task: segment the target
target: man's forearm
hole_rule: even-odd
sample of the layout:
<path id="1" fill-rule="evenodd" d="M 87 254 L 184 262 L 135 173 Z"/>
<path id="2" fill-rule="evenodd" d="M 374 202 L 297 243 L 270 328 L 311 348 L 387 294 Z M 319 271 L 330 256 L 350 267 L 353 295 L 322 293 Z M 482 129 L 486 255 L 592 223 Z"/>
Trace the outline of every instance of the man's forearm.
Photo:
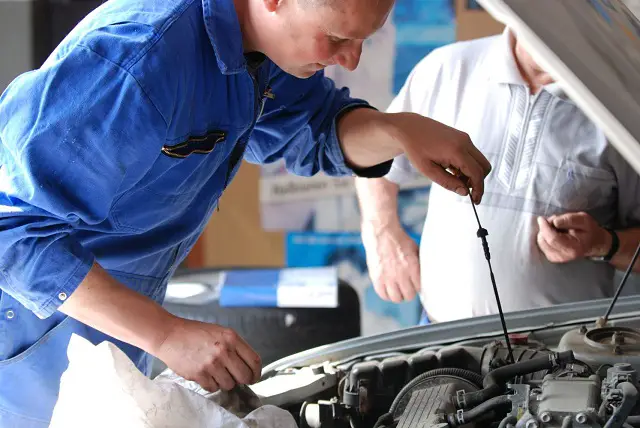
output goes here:
<path id="1" fill-rule="evenodd" d="M 404 152 L 398 140 L 393 137 L 393 128 L 387 119 L 389 114 L 368 108 L 357 108 L 344 114 L 338 122 L 338 135 L 345 158 L 352 165 L 359 168 L 365 168 L 380 164 L 394 158 Z"/>
<path id="2" fill-rule="evenodd" d="M 378 227 L 382 227 L 399 225 L 400 221 L 398 215 L 398 205 L 397 198 L 399 189 L 398 185 L 384 178 L 355 178 L 355 184 L 360 207 L 363 226 L 368 225 Z"/>
<path id="3" fill-rule="evenodd" d="M 631 228 L 629 229 L 616 231 L 620 241 L 620 247 L 612 259 L 611 264 L 620 270 L 626 270 L 633 257 L 637 247 L 640 242 L 640 228 Z M 635 264 L 633 268 L 633 272 L 640 272 L 640 256 L 639 259 Z"/>
<path id="4" fill-rule="evenodd" d="M 114 279 L 97 263 L 92 268 L 81 284 L 64 303 L 59 309 L 63 313 L 102 332 L 153 354 L 154 350 L 159 346 L 167 335 L 174 317 L 154 301 L 128 288 Z"/>

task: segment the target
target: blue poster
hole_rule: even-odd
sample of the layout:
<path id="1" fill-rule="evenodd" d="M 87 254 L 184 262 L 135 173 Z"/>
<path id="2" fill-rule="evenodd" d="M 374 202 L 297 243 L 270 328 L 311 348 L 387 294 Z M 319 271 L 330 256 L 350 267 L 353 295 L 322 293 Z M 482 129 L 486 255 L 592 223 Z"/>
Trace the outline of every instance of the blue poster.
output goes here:
<path id="1" fill-rule="evenodd" d="M 456 39 L 456 32 L 454 0 L 400 0 L 396 3 L 392 17 L 396 33 L 396 49 L 394 61 L 393 93 L 397 94 L 406 80 L 411 70 L 418 62 L 434 49 L 449 43 L 453 43 Z"/>
<path id="2" fill-rule="evenodd" d="M 363 335 L 377 334 L 417 325 L 420 319 L 421 311 L 421 305 L 418 296 L 409 302 L 405 302 L 398 304 L 386 301 L 378 297 L 369 278 L 364 247 L 359 233 L 338 233 L 296 232 L 287 234 L 286 247 L 286 262 L 288 267 L 315 267 L 332 266 L 337 269 L 338 277 L 350 284 L 356 291 L 360 298 L 361 329 Z M 409 233 L 411 237 L 419 244 L 419 235 Z"/>

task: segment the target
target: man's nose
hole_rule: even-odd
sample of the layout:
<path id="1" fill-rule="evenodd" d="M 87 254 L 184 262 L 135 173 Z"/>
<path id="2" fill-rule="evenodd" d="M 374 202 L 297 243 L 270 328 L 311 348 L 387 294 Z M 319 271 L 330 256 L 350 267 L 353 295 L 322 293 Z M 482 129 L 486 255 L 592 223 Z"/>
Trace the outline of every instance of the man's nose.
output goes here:
<path id="1" fill-rule="evenodd" d="M 337 61 L 339 65 L 350 71 L 354 71 L 357 67 L 360 61 L 362 51 L 363 41 L 355 41 L 347 48 L 346 46 L 343 51 L 338 54 Z"/>

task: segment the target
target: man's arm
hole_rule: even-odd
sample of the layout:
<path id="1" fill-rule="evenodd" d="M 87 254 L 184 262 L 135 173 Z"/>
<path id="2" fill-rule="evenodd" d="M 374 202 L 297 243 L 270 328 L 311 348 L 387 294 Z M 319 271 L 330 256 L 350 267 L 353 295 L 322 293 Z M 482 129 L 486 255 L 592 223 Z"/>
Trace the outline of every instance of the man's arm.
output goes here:
<path id="1" fill-rule="evenodd" d="M 475 201 L 479 204 L 483 190 L 483 180 L 490 170 L 489 162 L 473 145 L 466 134 L 425 117 L 412 113 L 383 113 L 368 107 L 365 101 L 350 98 L 348 89 L 337 89 L 332 81 L 320 72 L 307 79 L 298 79 L 288 75 L 273 65 L 271 85 L 276 98 L 266 101 L 264 113 L 256 127 L 247 152 L 247 161 L 265 164 L 283 157 L 289 170 L 298 175 L 312 175 L 321 170 L 330 175 L 345 175 L 354 174 L 371 178 L 384 176 L 389 170 L 391 160 L 400 153 L 405 153 L 420 172 L 439 184 L 463 195 L 468 194 L 464 183 L 444 170 L 450 168 L 458 170 L 471 179 Z"/>
<path id="2" fill-rule="evenodd" d="M 436 183 L 449 190 L 464 196 L 468 193 L 466 185 L 459 179 L 445 170 L 452 168 L 459 171 L 470 179 L 474 202 L 480 203 L 484 188 L 484 179 L 491 169 L 489 162 L 472 143 L 467 134 L 428 118 L 412 112 L 384 113 L 373 110 L 355 109 L 343 115 L 338 126 L 339 139 L 346 157 L 353 164 L 367 166 L 404 153 L 418 171 Z"/>
<path id="3" fill-rule="evenodd" d="M 361 219 L 363 224 L 374 225 L 377 227 L 385 227 L 399 225 L 400 221 L 398 214 L 398 204 L 397 199 L 399 191 L 399 186 L 385 178 L 368 179 L 366 178 L 355 178 L 355 185 L 361 212 Z"/>
<path id="4" fill-rule="evenodd" d="M 383 299 L 398 303 L 407 300 L 413 299 L 420 288 L 420 276 L 418 250 L 416 243 L 410 238 L 402 226 L 398 214 L 398 205 L 397 198 L 399 190 L 399 186 L 385 178 L 370 179 L 362 178 L 356 178 L 355 184 L 361 212 L 361 230 L 363 242 L 366 252 L 368 270 L 376 293 Z"/>
<path id="5" fill-rule="evenodd" d="M 97 264 L 94 264 L 88 274 L 72 295 L 58 308 L 62 312 L 96 329 L 125 342 L 133 345 L 157 357 L 176 372 L 187 379 L 196 381 L 204 388 L 212 392 L 220 388 L 230 390 L 236 383 L 247 384 L 259 381 L 261 370 L 260 359 L 247 343 L 232 330 L 213 324 L 200 323 L 173 316 L 154 301 L 134 291 L 119 283 Z"/>
<path id="6" fill-rule="evenodd" d="M 154 301 L 122 285 L 106 272 L 98 263 L 94 263 L 88 274 L 70 297 L 59 307 L 60 311 L 98 330 L 155 355 L 172 329 L 172 324 L 176 322 L 175 318 Z"/>

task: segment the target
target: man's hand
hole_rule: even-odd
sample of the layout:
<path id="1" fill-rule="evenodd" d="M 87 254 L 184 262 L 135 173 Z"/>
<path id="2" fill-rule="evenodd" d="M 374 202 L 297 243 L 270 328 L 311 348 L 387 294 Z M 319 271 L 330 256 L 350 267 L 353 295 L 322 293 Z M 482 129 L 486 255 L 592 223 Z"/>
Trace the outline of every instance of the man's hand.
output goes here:
<path id="1" fill-rule="evenodd" d="M 458 178 L 447 172 L 448 168 L 456 169 L 469 178 L 473 199 L 476 204 L 480 203 L 484 190 L 484 180 L 491 170 L 491 165 L 481 152 L 474 146 L 467 134 L 438 122 L 414 113 L 398 113 L 393 115 L 388 119 L 393 125 L 393 138 L 401 144 L 407 156 L 416 169 L 441 186 L 462 196 L 466 196 L 468 192 L 466 184 Z"/>
<path id="2" fill-rule="evenodd" d="M 384 300 L 390 300 L 396 303 L 412 300 L 420 289 L 420 271 L 418 246 L 407 234 L 400 225 L 376 227 L 371 223 L 363 223 L 362 230 L 363 241 L 366 252 L 369 274 L 377 294 Z"/>
<path id="3" fill-rule="evenodd" d="M 565 263 L 587 257 L 603 256 L 607 253 L 611 245 L 611 235 L 603 228 L 588 213 L 580 212 L 578 213 L 568 213 L 547 218 L 538 217 L 539 230 L 537 240 L 538 245 L 549 261 L 553 263 Z"/>
<path id="4" fill-rule="evenodd" d="M 259 381 L 261 373 L 261 360 L 254 350 L 233 330 L 214 324 L 210 324 L 176 318 L 166 337 L 157 348 L 151 352 L 175 372 L 186 379 L 196 382 L 209 392 L 214 392 L 219 389 L 228 390 L 239 384 L 251 384 Z"/>
<path id="5" fill-rule="evenodd" d="M 484 179 L 489 173 L 491 169 L 490 163 L 472 143 L 467 134 L 436 121 L 414 113 L 383 113 L 367 108 L 358 108 L 347 113 L 339 120 L 338 133 L 345 156 L 349 163 L 360 168 L 376 165 L 405 153 L 415 168 L 436 183 L 463 196 L 468 194 L 467 186 L 461 179 L 449 173 L 447 169 L 457 170 L 469 179 L 474 203 L 480 203 L 484 189 Z"/>

